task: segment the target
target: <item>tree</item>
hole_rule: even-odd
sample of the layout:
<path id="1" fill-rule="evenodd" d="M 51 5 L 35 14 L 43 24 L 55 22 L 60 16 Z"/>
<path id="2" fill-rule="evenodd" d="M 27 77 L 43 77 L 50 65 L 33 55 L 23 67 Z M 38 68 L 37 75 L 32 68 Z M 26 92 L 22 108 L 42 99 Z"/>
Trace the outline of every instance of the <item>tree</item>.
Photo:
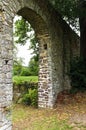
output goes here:
<path id="1" fill-rule="evenodd" d="M 78 11 L 77 5 L 78 7 L 77 2 L 79 0 L 49 0 L 50 2 L 54 7 L 62 16 L 62 18 L 64 18 L 67 22 L 73 26 L 78 29 L 77 25 Z"/>
<path id="2" fill-rule="evenodd" d="M 22 44 L 20 45 L 25 45 L 27 39 L 29 38 L 27 33 L 30 29 L 30 25 L 29 25 L 27 21 L 26 23 L 26 20 L 21 17 L 19 17 L 21 18 L 17 20 L 14 25 L 15 25 L 14 28 L 14 37 L 16 38 L 15 43 Z"/>
<path id="3" fill-rule="evenodd" d="M 31 59 L 29 63 L 29 68 L 28 66 L 29 69 L 29 73 L 30 71 L 31 75 L 36 76 L 38 75 L 38 61 L 36 61 L 34 57 L 32 58 Z"/>
<path id="4" fill-rule="evenodd" d="M 86 58 L 86 0 L 48 0 L 51 2 L 55 9 L 57 9 L 60 14 L 61 14 L 64 19 L 66 19 L 66 21 L 77 29 L 81 30 L 80 31 L 80 51 L 81 57 Z M 78 23 L 77 22 L 78 19 Z M 78 24 L 78 26 L 76 25 Z"/>
<path id="5" fill-rule="evenodd" d="M 13 75 L 21 75 L 22 68 L 23 66 L 22 65 L 23 61 L 21 57 L 20 59 L 15 59 L 13 65 Z"/>
<path id="6" fill-rule="evenodd" d="M 31 39 L 30 37 L 30 44 L 31 42 L 29 49 L 33 49 L 32 55 L 33 54 L 35 55 L 31 58 L 34 59 L 36 61 L 38 61 L 39 55 L 39 44 L 34 34 Z"/>
<path id="7" fill-rule="evenodd" d="M 80 10 L 79 13 L 80 11 L 79 16 L 80 30 L 81 35 L 80 40 L 80 44 L 81 50 L 80 48 L 81 54 L 81 56 L 85 58 L 86 60 L 86 0 L 79 0 L 80 2 L 79 6 Z"/>

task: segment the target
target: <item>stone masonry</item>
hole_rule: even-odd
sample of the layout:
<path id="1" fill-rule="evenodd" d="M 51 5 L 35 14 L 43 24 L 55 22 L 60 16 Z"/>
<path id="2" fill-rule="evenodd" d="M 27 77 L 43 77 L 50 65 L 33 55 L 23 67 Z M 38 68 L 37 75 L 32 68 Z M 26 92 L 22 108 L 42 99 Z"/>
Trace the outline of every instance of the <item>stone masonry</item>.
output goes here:
<path id="1" fill-rule="evenodd" d="M 13 20 L 16 14 L 20 15 L 26 19 L 32 26 L 36 32 L 36 36 L 39 42 L 39 48 L 40 46 L 39 55 L 39 77 L 38 98 L 38 103 L 39 107 L 48 108 L 53 108 L 54 106 L 57 95 L 59 92 L 65 89 L 69 89 L 70 87 L 70 83 L 69 78 L 67 75 L 68 70 L 69 72 L 70 66 L 70 62 L 73 57 L 77 55 L 79 55 L 79 39 L 77 35 L 72 31 L 66 23 L 62 20 L 60 15 L 56 12 L 48 2 L 47 0 L 0 0 L 0 130 L 12 130 L 11 115 L 11 109 L 13 93 L 12 90 L 12 74 L 13 54 Z"/>

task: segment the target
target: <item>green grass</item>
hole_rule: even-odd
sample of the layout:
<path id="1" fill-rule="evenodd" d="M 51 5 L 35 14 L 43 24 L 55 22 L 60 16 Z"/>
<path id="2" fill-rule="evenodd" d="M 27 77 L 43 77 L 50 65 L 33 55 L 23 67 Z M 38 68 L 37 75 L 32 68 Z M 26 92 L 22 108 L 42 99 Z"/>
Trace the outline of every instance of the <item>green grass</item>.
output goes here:
<path id="1" fill-rule="evenodd" d="M 68 123 L 66 119 L 65 120 L 63 119 L 64 120 L 59 120 L 56 113 L 53 113 L 53 110 L 47 109 L 37 109 L 29 107 L 21 106 L 22 105 L 18 105 L 14 107 L 13 112 L 13 130 L 74 130 L 72 128 Z M 17 129 L 16 128 L 17 126 Z"/>
<path id="2" fill-rule="evenodd" d="M 46 120 L 42 120 L 42 122 L 37 122 L 32 126 L 34 126 L 34 130 L 72 130 L 72 128 L 74 128 L 69 125 L 68 124 L 66 120 L 64 120 L 58 121 L 57 118 L 52 116 L 49 120 L 48 117 Z"/>
<path id="3" fill-rule="evenodd" d="M 13 78 L 13 82 L 17 83 L 30 82 L 36 82 L 34 83 L 38 82 L 38 76 L 14 76 Z"/>
<path id="4" fill-rule="evenodd" d="M 73 99 L 73 97 L 67 101 L 68 100 L 64 100 L 67 102 L 62 103 L 58 103 L 57 108 L 53 109 L 43 109 L 41 108 L 37 109 L 32 107 L 26 106 L 19 104 L 13 105 L 13 129 L 11 130 L 74 130 L 78 129 L 82 130 L 86 130 L 86 123 L 84 122 L 86 119 L 85 120 L 86 106 L 86 92 L 84 93 L 78 93 L 78 98 L 77 95 Z M 78 122 L 78 118 L 79 119 L 81 123 Z M 70 102 L 70 103 L 68 102 L 69 100 Z M 76 102 L 79 101 L 78 103 Z M 79 100 L 76 100 L 77 99 Z"/>
<path id="5" fill-rule="evenodd" d="M 86 106 L 86 93 L 78 93 L 78 98 L 77 95 L 73 99 L 73 96 L 71 99 L 69 98 L 70 103 L 65 100 L 66 102 L 58 104 L 57 103 L 57 108 L 53 109 L 45 109 L 39 108 L 39 109 L 27 106 L 26 106 L 19 104 L 13 105 L 13 129 L 11 130 L 74 130 L 78 129 L 82 130 L 86 130 L 86 123 L 84 122 L 86 119 L 85 120 Z M 77 122 L 80 120 L 81 123 Z M 75 99 L 79 98 L 78 99 L 78 100 Z M 78 103 L 76 102 L 79 101 Z"/>

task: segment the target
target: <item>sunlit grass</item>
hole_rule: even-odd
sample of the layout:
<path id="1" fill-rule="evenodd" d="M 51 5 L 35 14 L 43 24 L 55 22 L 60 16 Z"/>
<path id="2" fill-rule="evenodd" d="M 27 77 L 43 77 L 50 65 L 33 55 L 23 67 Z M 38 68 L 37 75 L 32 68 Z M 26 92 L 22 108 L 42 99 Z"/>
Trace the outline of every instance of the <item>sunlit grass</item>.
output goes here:
<path id="1" fill-rule="evenodd" d="M 13 112 L 13 121 L 14 127 L 16 123 L 18 127 L 18 130 L 22 130 L 20 129 L 25 130 L 72 130 L 72 127 L 67 123 L 67 119 L 59 120 L 59 119 L 55 113 L 54 114 L 53 110 L 47 109 L 37 109 L 29 107 L 27 107 L 20 105 L 18 105 L 14 107 Z M 15 130 L 16 130 L 16 128 L 12 129 Z"/>
<path id="2" fill-rule="evenodd" d="M 22 82 L 22 83 L 25 82 L 36 82 L 34 83 L 38 82 L 38 76 L 14 76 L 13 78 L 13 82 L 17 83 Z"/>

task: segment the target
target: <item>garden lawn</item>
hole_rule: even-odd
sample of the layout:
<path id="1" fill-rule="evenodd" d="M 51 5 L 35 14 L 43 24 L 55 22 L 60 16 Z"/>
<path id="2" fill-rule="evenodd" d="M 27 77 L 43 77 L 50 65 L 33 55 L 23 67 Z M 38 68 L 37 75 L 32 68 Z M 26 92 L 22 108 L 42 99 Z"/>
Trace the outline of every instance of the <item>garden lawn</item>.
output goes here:
<path id="1" fill-rule="evenodd" d="M 13 78 L 13 82 L 17 84 L 19 83 L 28 82 L 30 83 L 31 82 L 37 83 L 38 81 L 38 76 L 14 76 Z"/>

